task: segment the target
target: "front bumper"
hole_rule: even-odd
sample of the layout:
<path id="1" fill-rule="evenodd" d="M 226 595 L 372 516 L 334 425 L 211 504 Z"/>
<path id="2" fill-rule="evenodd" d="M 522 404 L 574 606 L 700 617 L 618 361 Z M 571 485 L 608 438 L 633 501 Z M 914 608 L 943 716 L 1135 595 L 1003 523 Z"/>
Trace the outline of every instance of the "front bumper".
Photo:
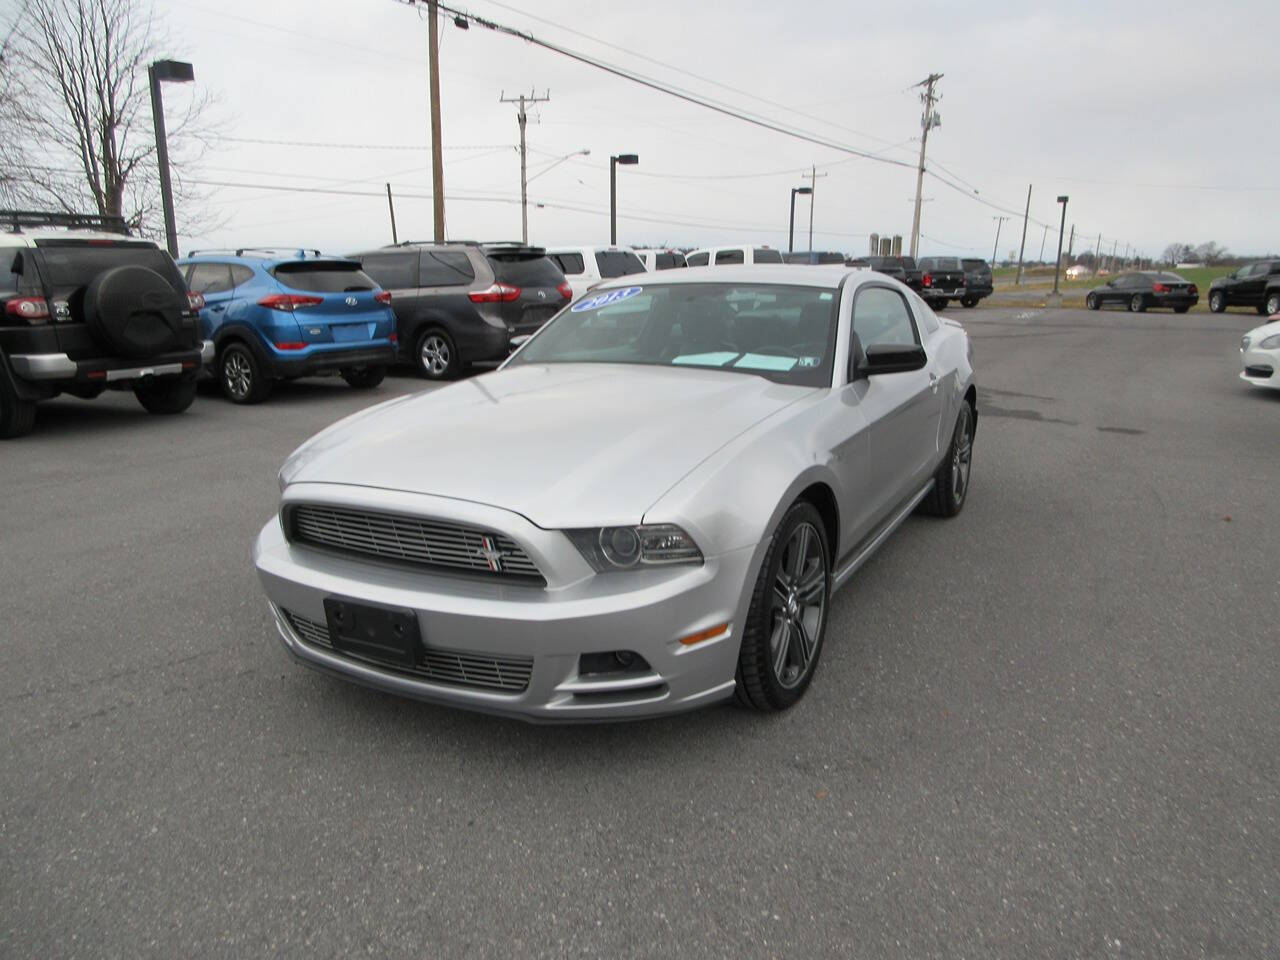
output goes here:
<path id="1" fill-rule="evenodd" d="M 544 721 L 630 719 L 684 711 L 728 698 L 733 692 L 741 622 L 745 614 L 756 549 L 749 548 L 709 559 L 700 567 L 676 567 L 595 576 L 562 533 L 540 529 L 522 517 L 497 508 L 379 490 L 381 504 L 427 516 L 443 515 L 503 531 L 517 540 L 549 575 L 547 588 L 490 582 L 470 576 L 452 576 L 353 558 L 287 542 L 277 517 L 265 525 L 253 546 L 253 559 L 285 648 L 303 664 L 363 684 L 405 696 L 476 710 Z M 443 682 L 339 654 L 317 637 L 315 627 L 325 630 L 324 600 L 330 596 L 414 613 L 426 654 L 531 661 L 527 684 L 522 690 L 494 690 L 456 682 Z M 627 650 L 643 656 L 652 669 L 639 674 L 579 674 L 579 655 Z M 681 645 L 677 638 L 727 622 L 727 632 L 692 646 Z M 326 488 L 322 495 L 331 502 L 369 494 Z"/>
<path id="2" fill-rule="evenodd" d="M 1280 350 L 1264 350 L 1253 348 L 1241 351 L 1242 369 L 1240 379 L 1256 386 L 1273 389 L 1280 389 L 1280 354 Z"/>

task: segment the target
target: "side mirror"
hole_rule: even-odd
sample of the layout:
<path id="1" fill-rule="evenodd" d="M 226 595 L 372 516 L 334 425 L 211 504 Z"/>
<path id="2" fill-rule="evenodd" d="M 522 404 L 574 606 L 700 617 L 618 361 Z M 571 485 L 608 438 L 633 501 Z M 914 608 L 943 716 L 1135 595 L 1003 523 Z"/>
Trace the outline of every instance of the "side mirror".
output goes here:
<path id="1" fill-rule="evenodd" d="M 856 379 L 883 374 L 912 371 L 923 368 L 927 363 L 927 355 L 923 347 L 917 344 L 872 344 L 863 350 L 859 359 L 855 360 L 852 379 Z"/>

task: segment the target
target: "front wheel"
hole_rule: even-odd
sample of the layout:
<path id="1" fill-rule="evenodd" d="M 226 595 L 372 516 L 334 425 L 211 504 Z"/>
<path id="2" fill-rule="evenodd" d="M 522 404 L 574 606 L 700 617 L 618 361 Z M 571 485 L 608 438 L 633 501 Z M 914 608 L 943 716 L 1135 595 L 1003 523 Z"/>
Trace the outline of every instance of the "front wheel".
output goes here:
<path id="1" fill-rule="evenodd" d="M 1264 307 L 1266 315 L 1273 315 L 1280 314 L 1280 291 L 1268 294 Z"/>
<path id="2" fill-rule="evenodd" d="M 736 676 L 736 698 L 741 705 L 763 711 L 782 711 L 800 701 L 816 670 L 824 638 L 830 594 L 830 551 L 822 519 L 814 505 L 804 501 L 794 504 L 784 516 L 765 555 L 753 594 L 743 633 Z"/>
<path id="3" fill-rule="evenodd" d="M 1085 304 L 1088 310 L 1099 310 L 1101 305 L 1097 294 L 1091 293 L 1086 296 Z"/>
<path id="4" fill-rule="evenodd" d="M 182 413 L 191 406 L 196 396 L 196 379 L 192 377 L 168 377 L 149 382 L 143 382 L 134 387 L 135 397 L 145 410 L 152 414 L 167 415 Z"/>
<path id="5" fill-rule="evenodd" d="M 1145 311 L 1146 307 L 1145 298 L 1140 294 L 1136 294 L 1130 299 L 1129 306 L 1129 310 L 1136 313 Z"/>
<path id="6" fill-rule="evenodd" d="M 382 383 L 387 372 L 385 366 L 374 366 L 370 367 L 350 367 L 341 369 L 340 374 L 349 386 L 355 389 L 373 389 Z"/>
<path id="7" fill-rule="evenodd" d="M 1209 307 L 1212 313 L 1220 313 L 1224 312 L 1226 305 L 1224 295 L 1220 292 L 1212 292 L 1209 297 Z"/>
<path id="8" fill-rule="evenodd" d="M 976 423 L 973 410 L 966 401 L 961 403 L 951 443 L 943 460 L 936 472 L 934 488 L 921 504 L 922 512 L 941 517 L 954 517 L 960 512 L 966 499 L 969 486 L 973 445 Z"/>

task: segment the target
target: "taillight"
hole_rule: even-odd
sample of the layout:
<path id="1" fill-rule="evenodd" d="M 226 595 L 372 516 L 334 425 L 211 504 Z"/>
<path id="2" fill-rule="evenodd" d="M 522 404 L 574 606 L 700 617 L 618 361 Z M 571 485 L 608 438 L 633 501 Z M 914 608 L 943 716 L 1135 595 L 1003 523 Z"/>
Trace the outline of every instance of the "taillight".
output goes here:
<path id="1" fill-rule="evenodd" d="M 572 288 L 568 282 L 563 282 L 556 287 L 558 291 L 564 299 L 572 299 Z"/>
<path id="2" fill-rule="evenodd" d="M 50 315 L 48 302 L 42 297 L 24 297 L 11 299 L 6 303 L 5 310 L 6 314 L 20 318 L 30 323 L 37 324 L 46 321 Z"/>
<path id="3" fill-rule="evenodd" d="M 1157 282 L 1153 284 L 1153 292 L 1158 293 L 1162 293 L 1169 292 L 1170 288 L 1164 283 Z"/>
<path id="4" fill-rule="evenodd" d="M 323 298 L 319 297 L 293 294 L 272 294 L 259 299 L 258 304 L 267 308 L 287 312 L 291 312 L 300 308 L 319 305 L 323 303 Z M 286 347 L 276 344 L 282 349 L 296 349 L 301 347 Z"/>
<path id="5" fill-rule="evenodd" d="M 194 291 L 188 291 L 187 296 L 190 310 L 197 311 L 205 307 L 206 303 L 202 294 Z"/>
<path id="6" fill-rule="evenodd" d="M 1189 293 L 1192 295 L 1198 295 L 1198 290 L 1197 285 L 1191 284 L 1189 288 Z"/>
<path id="7" fill-rule="evenodd" d="M 392 300 L 392 295 L 390 291 L 384 291 L 380 291 L 374 294 L 374 300 L 379 303 L 384 304 L 390 304 Z"/>
<path id="8" fill-rule="evenodd" d="M 922 278 L 922 285 L 927 286 L 932 286 L 932 279 L 931 274 L 925 273 Z"/>
<path id="9" fill-rule="evenodd" d="M 490 287 L 480 291 L 470 292 L 469 299 L 476 303 L 497 302 L 513 302 L 521 295 L 521 288 L 502 283 L 494 283 Z"/>
<path id="10" fill-rule="evenodd" d="M 398 334 L 394 332 L 391 332 L 388 337 L 390 343 L 394 344 L 398 344 Z"/>

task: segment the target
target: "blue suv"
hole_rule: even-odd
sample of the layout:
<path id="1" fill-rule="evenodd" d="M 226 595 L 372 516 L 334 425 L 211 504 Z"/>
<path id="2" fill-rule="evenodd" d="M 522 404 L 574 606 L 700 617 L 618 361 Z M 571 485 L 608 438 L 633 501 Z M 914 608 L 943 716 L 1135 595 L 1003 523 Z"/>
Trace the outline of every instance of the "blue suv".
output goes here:
<path id="1" fill-rule="evenodd" d="M 381 290 L 355 260 L 322 255 L 317 251 L 281 251 L 245 248 L 225 252 L 197 251 L 178 262 L 190 291 L 204 297 L 200 313 L 204 339 L 214 341 L 216 359 L 213 371 L 226 398 L 237 404 L 259 403 L 269 395 L 274 380 L 337 372 L 353 388 L 370 389 L 381 383 L 396 354 L 396 321 L 390 305 L 391 293 Z"/>

